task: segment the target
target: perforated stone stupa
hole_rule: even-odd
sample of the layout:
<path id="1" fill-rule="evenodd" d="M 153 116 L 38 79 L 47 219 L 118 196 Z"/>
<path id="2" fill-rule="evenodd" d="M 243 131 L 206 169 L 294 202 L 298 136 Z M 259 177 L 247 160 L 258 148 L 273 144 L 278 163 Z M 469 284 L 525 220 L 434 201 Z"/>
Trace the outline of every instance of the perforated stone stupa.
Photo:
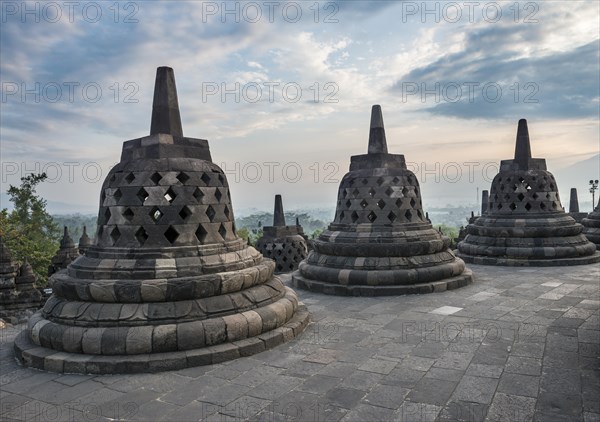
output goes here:
<path id="1" fill-rule="evenodd" d="M 48 269 L 48 276 L 51 276 L 55 273 L 65 268 L 79 256 L 79 251 L 70 235 L 66 226 L 65 225 L 62 239 L 61 239 L 59 248 L 51 260 L 51 264 Z"/>
<path id="2" fill-rule="evenodd" d="M 266 257 L 274 260 L 276 264 L 275 273 L 284 273 L 296 270 L 301 261 L 306 258 L 308 251 L 302 228 L 297 220 L 296 225 L 290 226 L 286 225 L 281 195 L 276 195 L 275 198 L 273 226 L 263 226 L 263 236 L 258 240 L 256 245 L 258 250 Z"/>
<path id="3" fill-rule="evenodd" d="M 467 237 L 458 246 L 458 255 L 467 262 L 488 265 L 529 266 L 548 266 L 585 264 L 600 262 L 600 254 L 595 252 L 595 245 L 588 241 L 582 233 L 583 227 L 564 211 L 560 201 L 557 184 L 554 176 L 547 170 L 545 159 L 532 158 L 529 136 L 526 119 L 519 120 L 514 159 L 500 161 L 500 171 L 491 183 L 488 211 L 473 223 L 467 226 Z"/>
<path id="4" fill-rule="evenodd" d="M 597 205 L 593 212 L 588 215 L 587 217 L 582 220 L 582 224 L 584 227 L 583 232 L 586 237 L 589 241 L 594 243 L 600 251 L 600 199 Z"/>
<path id="5" fill-rule="evenodd" d="M 335 219 L 313 244 L 314 248 L 291 277 L 295 286 L 323 293 L 343 295 L 388 295 L 414 293 L 427 293 L 460 287 L 472 282 L 471 271 L 465 268 L 464 262 L 456 257 L 449 248 L 450 239 L 433 228 L 423 209 L 419 184 L 415 175 L 407 169 L 404 156 L 388 153 L 381 108 L 377 105 L 372 108 L 368 153 L 351 157 L 350 171 L 343 177 L 339 187 Z"/>
<path id="6" fill-rule="evenodd" d="M 308 323 L 309 314 L 294 292 L 273 275 L 275 264 L 250 247 L 236 233 L 228 182 L 222 170 L 212 162 L 207 140 L 184 137 L 181 125 L 173 69 L 162 67 L 157 70 L 150 136 L 124 142 L 120 163 L 109 172 L 101 190 L 96 244 L 89 246 L 83 255 L 50 279 L 54 293 L 42 310 L 30 319 L 28 329 L 22 332 L 15 341 L 16 356 L 27 366 L 58 372 L 83 373 L 123 373 L 160 371 L 214 363 L 254 354 L 282 343 L 299 334 Z"/>

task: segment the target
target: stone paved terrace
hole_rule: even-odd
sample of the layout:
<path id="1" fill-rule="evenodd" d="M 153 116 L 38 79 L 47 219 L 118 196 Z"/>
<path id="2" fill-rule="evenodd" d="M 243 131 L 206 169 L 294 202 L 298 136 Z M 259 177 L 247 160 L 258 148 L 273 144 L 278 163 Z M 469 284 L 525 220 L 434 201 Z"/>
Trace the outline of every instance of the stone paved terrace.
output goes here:
<path id="1" fill-rule="evenodd" d="M 62 375 L 21 368 L 14 360 L 11 341 L 21 327 L 9 327 L 1 331 L 1 420 L 102 421 L 111 419 L 187 421 L 198 420 L 223 421 L 251 420 L 270 421 L 296 420 L 401 421 L 600 421 L 600 265 L 550 268 L 513 268 L 472 266 L 477 280 L 472 285 L 456 290 L 431 295 L 367 298 L 332 297 L 299 291 L 313 315 L 313 322 L 301 337 L 265 353 L 217 365 L 156 374 L 98 376 Z"/>

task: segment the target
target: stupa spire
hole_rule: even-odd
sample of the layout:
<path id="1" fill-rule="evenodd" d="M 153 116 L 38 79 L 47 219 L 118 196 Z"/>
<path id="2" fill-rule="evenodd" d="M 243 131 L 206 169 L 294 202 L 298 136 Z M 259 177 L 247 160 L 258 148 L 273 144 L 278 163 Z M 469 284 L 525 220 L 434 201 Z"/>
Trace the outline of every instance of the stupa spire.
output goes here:
<path id="1" fill-rule="evenodd" d="M 179 109 L 176 86 L 173 69 L 169 67 L 158 67 L 156 75 L 150 133 L 152 135 L 160 133 L 183 137 L 182 127 Z"/>
<path id="2" fill-rule="evenodd" d="M 276 227 L 286 226 L 283 208 L 281 194 L 280 196 L 279 194 L 275 196 L 274 215 L 273 226 Z"/>
<path id="3" fill-rule="evenodd" d="M 527 166 L 529 161 L 532 157 L 531 151 L 530 140 L 528 131 L 527 120 L 525 119 L 520 119 L 518 123 L 518 127 L 516 140 L 515 153 L 514 160 L 518 163 Z"/>
<path id="4" fill-rule="evenodd" d="M 387 145 L 384 126 L 381 107 L 380 105 L 373 105 L 371 115 L 369 139 L 368 152 L 369 154 L 380 153 L 388 153 Z"/>

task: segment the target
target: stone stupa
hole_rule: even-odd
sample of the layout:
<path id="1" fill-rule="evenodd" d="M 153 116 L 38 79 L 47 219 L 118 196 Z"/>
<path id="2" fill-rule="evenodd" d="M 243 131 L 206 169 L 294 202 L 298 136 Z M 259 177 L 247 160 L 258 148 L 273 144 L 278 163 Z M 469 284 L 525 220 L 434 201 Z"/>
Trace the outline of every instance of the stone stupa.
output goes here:
<path id="1" fill-rule="evenodd" d="M 88 236 L 87 232 L 87 228 L 84 224 L 83 228 L 83 232 L 78 242 L 78 250 L 81 255 L 84 255 L 88 248 L 93 245 L 93 240 Z"/>
<path id="2" fill-rule="evenodd" d="M 51 276 L 55 273 L 65 268 L 78 257 L 80 256 L 79 251 L 69 234 L 67 226 L 64 226 L 63 238 L 61 239 L 59 248 L 51 260 L 51 264 L 48 269 L 48 276 Z"/>
<path id="3" fill-rule="evenodd" d="M 0 235 L 0 317 L 12 316 L 15 312 L 26 309 L 33 309 L 40 307 L 42 299 L 42 295 L 35 285 L 36 279 L 30 264 L 26 261 L 20 266 L 13 260 Z"/>
<path id="4" fill-rule="evenodd" d="M 570 192 L 569 211 L 568 213 L 576 222 L 581 223 L 583 219 L 587 217 L 588 213 L 580 212 L 577 190 L 576 188 L 571 188 Z"/>
<path id="5" fill-rule="evenodd" d="M 588 241 L 582 233 L 583 227 L 564 211 L 560 201 L 557 184 L 554 176 L 547 170 L 545 159 L 532 158 L 529 136 L 526 119 L 520 119 L 518 127 L 514 159 L 500 161 L 500 170 L 492 182 L 488 209 L 486 213 L 467 227 L 467 237 L 458 246 L 458 255 L 468 262 L 487 265 L 526 266 L 551 266 L 585 264 L 600 262 L 600 253 L 596 253 L 595 245 Z"/>
<path id="6" fill-rule="evenodd" d="M 584 227 L 583 232 L 587 239 L 595 244 L 598 250 L 600 250 L 600 198 L 598 203 L 594 210 L 587 217 L 582 220 L 582 224 Z"/>
<path id="7" fill-rule="evenodd" d="M 306 240 L 303 236 L 303 231 L 297 220 L 295 226 L 287 226 L 285 220 L 281 195 L 276 195 L 275 200 L 273 226 L 263 226 L 263 236 L 257 240 L 256 247 L 263 256 L 274 260 L 276 264 L 275 273 L 284 273 L 294 271 L 298 268 L 299 263 L 306 258 L 308 252 Z"/>
<path id="8" fill-rule="evenodd" d="M 388 153 L 383 120 L 380 105 L 372 108 L 368 153 L 351 157 L 350 171 L 343 177 L 339 187 L 335 219 L 329 226 L 313 243 L 313 249 L 292 276 L 293 286 L 329 294 L 370 296 L 436 292 L 463 286 L 472 282 L 472 274 L 461 259 L 457 258 L 449 248 L 451 242 L 449 238 L 440 234 L 427 219 L 422 205 L 420 187 L 416 176 L 408 170 L 403 155 Z"/>
<path id="9" fill-rule="evenodd" d="M 129 373 L 162 371 L 215 363 L 261 352 L 291 339 L 302 332 L 308 322 L 309 314 L 294 292 L 273 275 L 275 266 L 236 234 L 229 187 L 222 169 L 212 162 L 208 141 L 183 136 L 173 70 L 167 67 L 159 67 L 156 76 L 150 135 L 124 142 L 120 161 L 109 173 L 101 189 L 96 242 L 80 257 L 50 279 L 54 292 L 42 310 L 31 317 L 28 328 L 15 339 L 16 356 L 27 366 L 58 372 L 79 373 Z"/>

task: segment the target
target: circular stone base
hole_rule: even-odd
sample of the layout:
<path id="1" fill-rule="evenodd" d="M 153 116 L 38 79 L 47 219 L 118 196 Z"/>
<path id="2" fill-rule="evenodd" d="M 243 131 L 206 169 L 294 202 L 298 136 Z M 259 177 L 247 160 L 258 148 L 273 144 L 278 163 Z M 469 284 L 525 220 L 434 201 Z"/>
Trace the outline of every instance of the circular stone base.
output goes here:
<path id="1" fill-rule="evenodd" d="M 596 252 L 592 255 L 581 257 L 566 258 L 554 259 L 550 257 L 547 259 L 522 259 L 503 257 L 481 256 L 473 256 L 459 253 L 455 254 L 465 262 L 480 265 L 511 266 L 515 267 L 522 266 L 540 267 L 561 266 L 586 265 L 600 262 L 600 252 Z"/>
<path id="2" fill-rule="evenodd" d="M 137 355 L 91 355 L 60 352 L 34 344 L 29 338 L 27 330 L 22 331 L 14 341 L 14 350 L 17 359 L 25 366 L 48 371 L 62 373 L 105 374 L 146 373 L 183 369 L 189 367 L 214 364 L 242 357 L 256 354 L 279 345 L 296 337 L 306 328 L 310 319 L 310 315 L 305 305 L 299 303 L 295 315 L 283 326 L 257 336 L 237 341 L 192 350 L 162 353 L 156 353 Z"/>
<path id="3" fill-rule="evenodd" d="M 377 286 L 363 285 L 345 285 L 328 283 L 306 278 L 300 275 L 299 271 L 294 272 L 292 276 L 291 283 L 296 288 L 308 290 L 319 293 L 343 296 L 378 296 L 420 294 L 439 292 L 450 290 L 465 286 L 473 282 L 472 270 L 466 268 L 461 275 L 433 282 L 417 284 L 399 285 L 381 285 Z"/>

